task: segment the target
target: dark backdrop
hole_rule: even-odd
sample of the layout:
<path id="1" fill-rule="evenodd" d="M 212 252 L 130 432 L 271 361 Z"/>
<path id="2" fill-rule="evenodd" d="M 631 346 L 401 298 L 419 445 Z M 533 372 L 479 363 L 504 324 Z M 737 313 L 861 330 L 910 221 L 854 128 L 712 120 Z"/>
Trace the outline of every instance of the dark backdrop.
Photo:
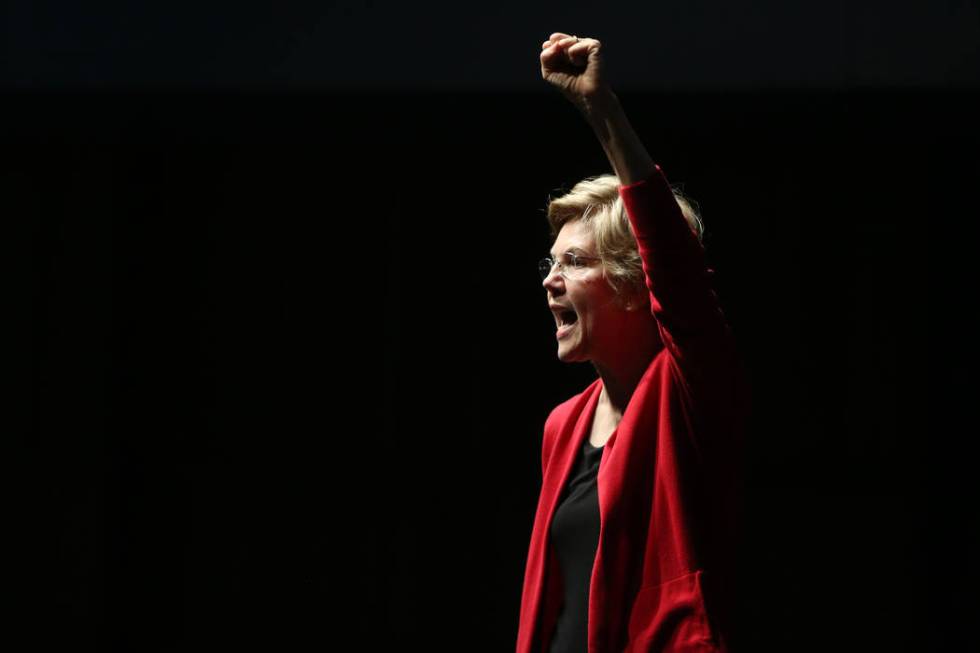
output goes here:
<path id="1" fill-rule="evenodd" d="M 387 89 L 185 88 L 127 82 L 80 88 L 53 78 L 29 88 L 12 77 L 4 92 L 3 191 L 11 266 L 8 319 L 15 327 L 10 511 L 13 620 L 38 650 L 56 644 L 111 651 L 264 648 L 382 650 L 513 650 L 529 535 L 539 487 L 542 425 L 550 409 L 595 378 L 590 366 L 557 362 L 552 322 L 534 265 L 550 246 L 543 210 L 546 198 L 609 166 L 579 114 L 550 90 Z M 623 90 L 620 99 L 653 158 L 701 204 L 719 295 L 746 358 L 756 398 L 748 458 L 747 536 L 742 555 L 746 585 L 740 620 L 750 650 L 946 650 L 963 646 L 974 610 L 976 531 L 965 446 L 971 428 L 947 409 L 973 401 L 964 350 L 974 330 L 961 320 L 973 296 L 967 285 L 977 180 L 977 93 L 936 76 L 932 87 L 720 88 Z"/>

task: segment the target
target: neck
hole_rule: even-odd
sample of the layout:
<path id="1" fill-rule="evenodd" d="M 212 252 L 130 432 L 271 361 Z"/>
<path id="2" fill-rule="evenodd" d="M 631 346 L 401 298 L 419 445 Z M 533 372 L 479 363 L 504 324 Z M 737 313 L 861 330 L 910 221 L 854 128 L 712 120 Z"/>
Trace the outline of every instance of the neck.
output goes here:
<path id="1" fill-rule="evenodd" d="M 638 329 L 629 329 L 618 342 L 619 346 L 605 355 L 601 361 L 593 359 L 593 365 L 602 380 L 602 392 L 599 399 L 600 405 L 610 410 L 617 416 L 622 416 L 639 382 L 653 357 L 663 348 L 656 323 L 651 316 L 649 321 L 643 320 Z"/>

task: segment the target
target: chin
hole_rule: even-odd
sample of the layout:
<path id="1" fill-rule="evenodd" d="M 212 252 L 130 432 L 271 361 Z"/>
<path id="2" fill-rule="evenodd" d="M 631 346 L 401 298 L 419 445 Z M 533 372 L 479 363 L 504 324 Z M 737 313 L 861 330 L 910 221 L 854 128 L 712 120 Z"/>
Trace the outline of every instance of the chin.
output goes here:
<path id="1" fill-rule="evenodd" d="M 567 363 L 584 362 L 588 361 L 588 358 L 584 357 L 574 350 L 563 351 L 559 348 L 558 358 L 562 362 Z"/>

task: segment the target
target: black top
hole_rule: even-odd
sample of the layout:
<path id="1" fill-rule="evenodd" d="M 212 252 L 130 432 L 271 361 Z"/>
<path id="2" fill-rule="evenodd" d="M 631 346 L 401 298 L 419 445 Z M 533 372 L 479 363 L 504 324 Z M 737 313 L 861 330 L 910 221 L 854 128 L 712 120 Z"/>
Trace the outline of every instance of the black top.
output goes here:
<path id="1" fill-rule="evenodd" d="M 599 539 L 600 519 L 596 480 L 603 447 L 594 448 L 586 437 L 566 486 L 563 491 L 550 528 L 550 535 L 556 550 L 564 584 L 564 597 L 550 646 L 550 653 L 587 653 L 588 601 L 591 577 Z"/>

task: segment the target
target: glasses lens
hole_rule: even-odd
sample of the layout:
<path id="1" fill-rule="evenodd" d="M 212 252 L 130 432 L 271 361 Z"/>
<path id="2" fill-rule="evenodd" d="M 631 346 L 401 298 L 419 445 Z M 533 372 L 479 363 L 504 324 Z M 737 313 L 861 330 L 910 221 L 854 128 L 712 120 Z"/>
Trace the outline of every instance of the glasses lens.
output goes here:
<path id="1" fill-rule="evenodd" d="M 552 262 L 548 258 L 544 258 L 538 263 L 539 269 L 539 273 L 543 281 L 550 274 L 552 267 Z"/>

